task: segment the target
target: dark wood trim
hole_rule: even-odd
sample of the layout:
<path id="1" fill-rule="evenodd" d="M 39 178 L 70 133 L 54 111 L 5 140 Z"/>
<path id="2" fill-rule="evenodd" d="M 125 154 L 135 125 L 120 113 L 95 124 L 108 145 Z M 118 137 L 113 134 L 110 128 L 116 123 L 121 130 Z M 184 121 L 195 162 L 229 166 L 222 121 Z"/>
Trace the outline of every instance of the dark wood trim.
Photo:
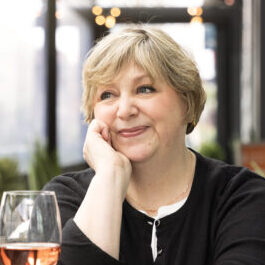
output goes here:
<path id="1" fill-rule="evenodd" d="M 56 79 L 56 73 L 57 75 L 56 66 L 56 48 L 55 44 L 56 22 L 55 12 L 56 10 L 56 0 L 48 0 L 47 3 L 46 21 L 45 32 L 45 56 L 46 64 L 45 62 L 46 70 L 45 68 L 46 74 L 45 78 L 46 82 L 46 93 L 47 91 L 46 98 L 46 129 L 47 141 L 48 151 L 53 152 L 56 148 Z"/>
<path id="2" fill-rule="evenodd" d="M 99 26 L 95 23 L 93 23 L 93 27 L 94 31 L 93 29 L 94 35 L 94 39 L 97 40 L 108 34 L 108 30 L 107 28 L 102 26 Z"/>
<path id="3" fill-rule="evenodd" d="M 216 60 L 217 82 L 218 89 L 217 92 L 217 100 L 218 98 L 217 105 L 218 103 L 217 110 L 217 139 L 220 144 L 224 149 L 226 154 L 227 154 L 229 148 L 227 143 L 225 140 L 228 136 L 230 129 L 230 122 L 227 121 L 227 117 L 229 116 L 229 111 L 228 106 L 229 102 L 227 100 L 229 99 L 228 92 L 229 83 L 228 79 L 229 73 L 229 63 L 226 55 L 228 54 L 228 42 L 227 29 L 227 25 L 219 25 L 217 28 L 217 43 Z"/>
<path id="4" fill-rule="evenodd" d="M 121 8 L 121 16 L 117 18 L 117 23 L 123 23 L 127 22 L 136 23 L 142 22 L 143 23 L 177 23 L 175 22 L 184 23 L 190 21 L 191 17 L 187 12 L 187 8 Z M 236 8 L 227 7 L 223 5 L 224 6 L 218 7 L 213 6 L 209 7 L 204 7 L 202 16 L 205 22 L 212 22 L 216 24 L 221 24 L 225 23 L 227 19 L 231 18 Z M 86 18 L 93 18 L 94 16 L 90 8 L 86 8 L 78 9 L 77 7 L 76 11 L 81 15 Z M 104 14 L 108 14 L 111 10 L 109 8 L 105 8 L 103 12 Z M 104 28 L 103 26 L 98 28 Z"/>
<path id="5" fill-rule="evenodd" d="M 232 145 L 234 140 L 240 138 L 240 82 L 241 60 L 241 55 L 242 9 L 234 10 L 233 15 L 222 24 L 217 24 L 217 73 L 218 95 L 217 127 L 218 132 L 217 137 L 218 141 L 224 149 L 226 153 L 228 162 L 233 162 L 233 149 Z"/>

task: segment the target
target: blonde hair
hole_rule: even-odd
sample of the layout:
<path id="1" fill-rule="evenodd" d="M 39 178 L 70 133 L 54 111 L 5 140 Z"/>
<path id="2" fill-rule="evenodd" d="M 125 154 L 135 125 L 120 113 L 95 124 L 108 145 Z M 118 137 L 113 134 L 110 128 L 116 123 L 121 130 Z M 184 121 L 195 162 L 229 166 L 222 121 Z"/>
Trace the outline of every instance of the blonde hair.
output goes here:
<path id="1" fill-rule="evenodd" d="M 85 118 L 88 123 L 93 117 L 93 104 L 96 90 L 99 85 L 105 85 L 110 84 L 112 80 L 126 63 L 133 62 L 144 70 L 149 75 L 151 79 L 162 78 L 180 95 L 187 107 L 186 115 L 187 127 L 187 134 L 191 133 L 198 122 L 206 100 L 206 96 L 198 70 L 195 63 L 187 54 L 174 40 L 161 30 L 144 25 L 138 25 L 129 27 L 121 31 L 112 33 L 103 38 L 91 49 L 83 66 L 83 85 L 84 89 L 82 99 L 82 108 Z"/>

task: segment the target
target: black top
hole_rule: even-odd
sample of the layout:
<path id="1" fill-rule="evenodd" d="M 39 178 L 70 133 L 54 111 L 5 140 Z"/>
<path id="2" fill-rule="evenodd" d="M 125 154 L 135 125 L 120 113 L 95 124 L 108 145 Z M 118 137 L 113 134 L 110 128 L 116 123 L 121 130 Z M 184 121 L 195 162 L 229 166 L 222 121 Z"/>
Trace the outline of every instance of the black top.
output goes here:
<path id="1" fill-rule="evenodd" d="M 265 265 L 265 179 L 257 175 L 245 168 L 232 166 L 216 160 L 206 158 L 195 152 L 197 158 L 195 174 L 190 194 L 185 204 L 176 212 L 160 219 L 160 223 L 157 227 L 158 258 L 153 262 L 151 249 L 152 223 L 154 219 L 136 210 L 125 200 L 123 206 L 120 253 L 120 261 L 114 259 L 89 240 L 79 229 L 72 220 L 85 195 L 87 189 L 94 174 L 94 170 L 88 169 L 83 171 L 66 174 L 56 177 L 45 186 L 45 190 L 52 190 L 56 192 L 62 219 L 63 231 L 63 242 L 59 264 L 68 265 L 119 265 L 123 264 L 132 265 L 164 264 L 169 265 Z"/>

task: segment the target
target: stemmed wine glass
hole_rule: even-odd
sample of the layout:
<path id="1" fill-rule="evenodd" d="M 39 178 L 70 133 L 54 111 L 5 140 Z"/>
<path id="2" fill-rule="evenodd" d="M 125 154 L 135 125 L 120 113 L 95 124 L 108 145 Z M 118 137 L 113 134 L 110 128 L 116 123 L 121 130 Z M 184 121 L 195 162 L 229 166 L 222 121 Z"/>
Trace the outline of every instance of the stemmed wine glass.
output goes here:
<path id="1" fill-rule="evenodd" d="M 57 263 L 59 256 L 61 244 L 61 221 L 56 197 L 54 191 L 9 191 L 3 193 L 0 211 L 0 264 L 7 265 L 54 265 Z"/>

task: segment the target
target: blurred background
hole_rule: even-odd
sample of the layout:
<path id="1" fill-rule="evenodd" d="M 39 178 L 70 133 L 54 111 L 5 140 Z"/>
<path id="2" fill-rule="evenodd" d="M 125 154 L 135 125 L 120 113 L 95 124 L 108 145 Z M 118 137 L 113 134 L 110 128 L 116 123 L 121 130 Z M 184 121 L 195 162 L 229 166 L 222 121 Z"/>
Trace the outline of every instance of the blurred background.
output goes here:
<path id="1" fill-rule="evenodd" d="M 207 156 L 221 159 L 229 163 L 248 166 L 260 174 L 264 174 L 265 166 L 265 104 L 261 104 L 265 101 L 265 1 L 259 0 L 100 0 L 9 0 L 1 2 L 0 16 L 0 197 L 3 190 L 18 189 L 39 189 L 53 176 L 69 170 L 78 170 L 86 167 L 82 157 L 82 148 L 87 128 L 80 110 L 82 89 L 81 80 L 82 65 L 86 55 L 97 39 L 130 23 L 149 23 L 167 32 L 192 55 L 198 66 L 208 98 L 207 103 L 199 124 L 191 135 L 187 137 L 187 145 Z"/>

